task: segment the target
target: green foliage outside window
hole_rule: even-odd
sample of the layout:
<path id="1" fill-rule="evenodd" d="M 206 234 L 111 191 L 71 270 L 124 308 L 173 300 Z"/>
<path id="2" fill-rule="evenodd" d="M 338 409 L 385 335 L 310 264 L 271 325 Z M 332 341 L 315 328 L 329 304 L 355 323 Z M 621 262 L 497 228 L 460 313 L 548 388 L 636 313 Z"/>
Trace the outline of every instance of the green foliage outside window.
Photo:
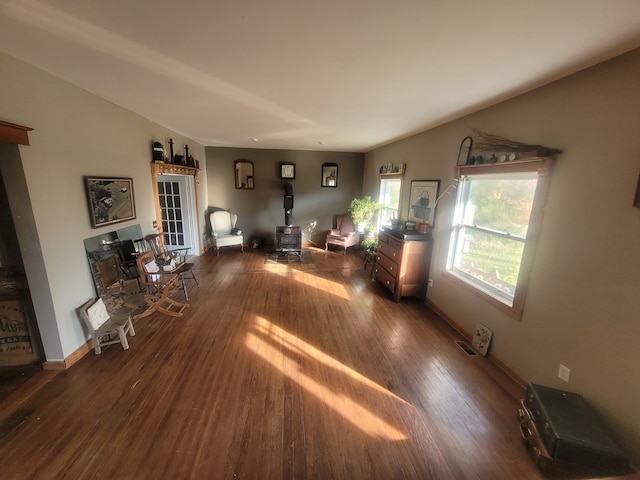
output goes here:
<path id="1" fill-rule="evenodd" d="M 459 200 L 464 210 L 461 224 L 458 228 L 456 254 L 454 260 L 454 268 L 474 278 L 502 295 L 513 298 L 519 274 L 537 182 L 536 176 L 530 175 L 491 177 L 476 177 L 467 180 L 464 199 Z"/>

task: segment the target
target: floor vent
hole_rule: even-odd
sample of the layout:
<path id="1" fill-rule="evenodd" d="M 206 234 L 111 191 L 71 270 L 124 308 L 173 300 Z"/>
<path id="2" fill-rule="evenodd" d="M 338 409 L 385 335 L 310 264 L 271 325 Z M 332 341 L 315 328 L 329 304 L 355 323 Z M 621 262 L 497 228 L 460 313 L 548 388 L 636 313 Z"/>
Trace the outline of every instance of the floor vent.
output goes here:
<path id="1" fill-rule="evenodd" d="M 470 356 L 474 356 L 477 354 L 476 353 L 466 342 L 462 341 L 458 341 L 454 342 L 468 355 Z"/>

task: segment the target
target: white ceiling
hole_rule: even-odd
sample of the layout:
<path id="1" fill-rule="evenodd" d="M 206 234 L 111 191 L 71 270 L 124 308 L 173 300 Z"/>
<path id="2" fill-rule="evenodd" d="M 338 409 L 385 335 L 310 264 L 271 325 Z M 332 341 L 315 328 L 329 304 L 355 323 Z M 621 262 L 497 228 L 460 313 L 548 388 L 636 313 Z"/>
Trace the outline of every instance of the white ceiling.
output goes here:
<path id="1" fill-rule="evenodd" d="M 438 125 L 522 93 L 640 46 L 640 0 L 180 0 L 0 0 L 0 49 L 125 108 L 206 145 L 243 147 L 362 152 Z"/>

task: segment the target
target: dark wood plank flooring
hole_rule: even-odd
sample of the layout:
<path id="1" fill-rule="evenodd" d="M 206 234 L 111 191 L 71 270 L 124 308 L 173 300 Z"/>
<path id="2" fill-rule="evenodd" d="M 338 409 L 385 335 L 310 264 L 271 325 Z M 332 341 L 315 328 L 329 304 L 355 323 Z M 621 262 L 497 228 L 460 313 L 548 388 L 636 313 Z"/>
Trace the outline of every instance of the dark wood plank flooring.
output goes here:
<path id="1" fill-rule="evenodd" d="M 313 250 L 313 265 L 264 265 L 265 252 L 224 249 L 217 258 L 212 250 L 195 262 L 200 287 L 189 286 L 191 305 L 181 319 L 156 314 L 137 321 L 128 352 L 117 345 L 107 347 L 100 356 L 91 352 L 70 368 L 44 380 L 40 389 L 17 390 L 4 400 L 0 425 L 0 471 L 3 478 L 224 479 L 543 479 L 521 441 L 515 413 L 522 389 L 480 356 L 467 356 L 455 343 L 459 336 L 418 301 L 404 300 L 397 305 L 380 285 L 371 282 L 359 256 Z"/>

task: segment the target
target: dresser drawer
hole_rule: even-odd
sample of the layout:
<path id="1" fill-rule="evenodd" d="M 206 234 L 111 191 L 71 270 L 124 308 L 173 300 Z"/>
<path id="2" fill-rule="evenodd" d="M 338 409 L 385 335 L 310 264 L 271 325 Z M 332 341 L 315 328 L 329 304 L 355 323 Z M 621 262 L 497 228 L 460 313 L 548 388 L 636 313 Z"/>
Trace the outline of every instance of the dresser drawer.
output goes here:
<path id="1" fill-rule="evenodd" d="M 378 243 L 378 252 L 383 254 L 393 261 L 399 262 L 401 258 L 402 252 L 402 245 L 399 246 L 399 248 L 395 246 L 390 243 Z"/>
<path id="2" fill-rule="evenodd" d="M 387 234 L 383 232 L 380 232 L 379 237 L 379 244 L 388 245 L 387 250 L 393 250 L 391 251 L 401 252 L 403 243 L 402 241 Z"/>
<path id="3" fill-rule="evenodd" d="M 397 277 L 398 273 L 398 264 L 384 255 L 380 253 L 377 255 L 376 262 L 377 266 L 380 266 L 395 278 Z"/>
<path id="4" fill-rule="evenodd" d="M 374 278 L 380 282 L 384 285 L 393 293 L 395 290 L 396 283 L 396 279 L 390 274 L 385 270 L 378 265 L 375 265 L 375 271 Z"/>

